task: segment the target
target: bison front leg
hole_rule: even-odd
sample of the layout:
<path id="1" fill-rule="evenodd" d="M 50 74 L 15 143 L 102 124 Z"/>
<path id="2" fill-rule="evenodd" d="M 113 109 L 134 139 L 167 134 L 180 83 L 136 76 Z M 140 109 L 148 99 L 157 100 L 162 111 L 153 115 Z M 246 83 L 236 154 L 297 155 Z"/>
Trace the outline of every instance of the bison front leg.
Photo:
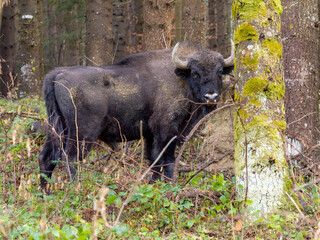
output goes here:
<path id="1" fill-rule="evenodd" d="M 168 180 L 172 181 L 173 180 L 174 168 L 175 162 L 175 158 L 174 154 L 175 152 L 176 142 L 174 142 L 170 144 L 164 154 L 164 165 L 163 170 L 164 174 Z"/>
<path id="2" fill-rule="evenodd" d="M 156 181 L 157 180 L 163 175 L 167 181 L 171 181 L 173 179 L 174 165 L 175 159 L 174 154 L 177 141 L 173 141 L 165 150 L 153 169 L 152 182 Z M 152 154 L 152 162 L 153 162 L 158 159 L 162 150 L 164 149 L 166 145 L 170 140 L 170 139 L 167 141 L 163 141 L 155 140 L 153 145 Z M 163 171 L 160 171 L 162 167 Z"/>

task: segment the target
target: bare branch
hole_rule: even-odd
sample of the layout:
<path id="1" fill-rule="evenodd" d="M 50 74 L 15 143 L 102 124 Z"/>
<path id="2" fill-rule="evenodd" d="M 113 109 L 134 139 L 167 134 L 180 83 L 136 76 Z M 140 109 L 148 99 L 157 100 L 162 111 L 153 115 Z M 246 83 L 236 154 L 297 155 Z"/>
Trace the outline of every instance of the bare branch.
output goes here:
<path id="1" fill-rule="evenodd" d="M 199 167 L 199 168 L 185 183 L 181 186 L 183 187 L 187 185 L 191 180 L 191 179 L 197 175 L 206 168 L 212 164 L 217 162 L 221 160 L 225 157 L 234 153 L 234 151 L 230 151 L 226 153 L 221 156 L 218 157 L 206 163 Z"/>
<path id="2" fill-rule="evenodd" d="M 215 110 L 214 110 L 202 118 L 194 127 L 185 139 L 183 145 L 182 145 L 178 155 L 176 158 L 175 163 L 174 171 L 173 182 L 176 183 L 177 177 L 177 167 L 180 160 L 182 156 L 182 154 L 187 144 L 198 128 L 213 115 L 218 112 L 222 110 L 236 105 L 233 102 L 232 104 L 228 104 L 219 108 Z"/>

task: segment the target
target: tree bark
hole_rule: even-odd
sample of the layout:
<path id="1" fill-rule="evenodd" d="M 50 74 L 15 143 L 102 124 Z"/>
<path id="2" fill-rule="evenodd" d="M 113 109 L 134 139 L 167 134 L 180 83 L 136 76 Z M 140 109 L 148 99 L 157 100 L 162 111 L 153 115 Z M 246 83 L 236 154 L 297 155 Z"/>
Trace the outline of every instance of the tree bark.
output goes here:
<path id="1" fill-rule="evenodd" d="M 112 31 L 113 23 L 113 2 L 108 0 L 88 0 L 86 8 L 86 49 L 87 65 L 95 66 L 96 65 L 105 65 L 109 64 L 113 62 L 113 36 Z"/>
<path id="2" fill-rule="evenodd" d="M 310 164 L 316 163 L 319 166 L 320 161 L 318 148 L 311 151 L 312 147 L 319 143 L 320 132 L 319 123 L 319 34 L 319 30 L 316 26 L 317 21 L 319 21 L 318 10 L 318 0 L 312 0 L 298 1 L 294 4 L 289 0 L 282 0 L 285 9 L 282 18 L 282 31 L 284 58 L 284 71 L 286 90 L 286 96 L 285 100 L 287 128 L 286 131 L 288 140 L 287 147 L 287 154 L 289 158 L 299 155 L 299 158 Z M 308 158 L 313 160 L 309 163 Z M 303 155 L 299 154 L 304 151 Z"/>
<path id="3" fill-rule="evenodd" d="M 17 65 L 19 66 L 20 72 L 18 78 L 19 97 L 22 97 L 26 95 L 37 95 L 41 94 L 42 83 L 43 75 L 43 48 L 42 25 L 43 18 L 42 11 L 42 1 L 38 0 L 19 0 L 19 7 L 20 13 L 19 18 L 19 53 L 17 57 Z"/>
<path id="4" fill-rule="evenodd" d="M 116 62 L 122 59 L 128 55 L 129 55 L 129 49 L 128 47 L 130 43 L 131 38 L 131 34 L 129 26 L 131 18 L 132 12 L 130 11 L 131 7 L 132 2 L 128 2 L 127 0 L 120 0 L 114 5 L 113 9 L 113 13 L 114 17 L 113 24 L 114 46 L 114 62 Z"/>
<path id="5" fill-rule="evenodd" d="M 176 0 L 175 5 L 175 16 L 174 20 L 175 24 L 175 42 L 181 42 L 183 41 L 183 37 L 182 20 L 182 1 L 184 0 Z"/>
<path id="6" fill-rule="evenodd" d="M 129 6 L 131 14 L 130 13 L 129 28 L 129 33 L 128 33 L 130 40 L 129 38 L 129 43 L 127 47 L 128 49 L 128 53 L 131 54 L 139 52 L 143 51 L 142 50 L 142 45 L 143 25 L 143 0 L 134 0 L 136 1 L 131 1 Z"/>
<path id="7" fill-rule="evenodd" d="M 3 8 L 2 22 L 0 34 L 1 35 L 0 42 L 0 52 L 1 64 L 0 79 L 1 77 L 0 86 L 0 95 L 7 97 L 16 97 L 15 78 L 16 73 L 15 66 L 15 62 L 17 54 L 18 46 L 17 34 L 18 32 L 18 20 L 17 16 L 18 10 L 18 4 L 16 0 L 11 0 L 9 4 L 4 5 Z"/>
<path id="8" fill-rule="evenodd" d="M 182 35 L 184 39 L 191 42 L 196 43 L 202 46 L 207 46 L 207 41 L 206 37 L 207 29 L 207 15 L 206 0 L 182 0 Z"/>
<path id="9" fill-rule="evenodd" d="M 235 116 L 235 171 L 237 186 L 237 193 L 239 200 L 251 200 L 252 202 L 249 206 L 250 213 L 257 213 L 264 214 L 287 208 L 291 205 L 286 194 L 290 192 L 290 180 L 285 155 L 284 144 L 281 131 L 286 127 L 284 107 L 284 84 L 282 62 L 282 48 L 280 32 L 282 7 L 280 1 L 268 0 L 244 1 L 235 0 L 233 7 L 233 16 L 235 20 L 236 68 L 235 72 L 236 84 L 235 99 L 238 104 L 237 114 Z"/>
<path id="10" fill-rule="evenodd" d="M 61 56 L 61 65 L 65 66 L 78 65 L 84 65 L 84 61 L 82 59 L 84 55 L 85 36 L 84 33 L 85 30 L 84 25 L 84 11 L 83 13 L 84 6 L 80 4 L 75 4 L 72 8 L 65 11 L 57 17 L 61 19 L 60 26 L 62 26 L 63 32 L 61 32 L 62 36 L 67 34 L 69 36 L 64 38 L 66 39 L 60 38 L 60 43 L 62 46 L 60 54 Z"/>
<path id="11" fill-rule="evenodd" d="M 227 0 L 222 2 L 218 0 L 212 0 L 208 2 L 208 46 L 216 51 L 220 52 L 224 56 L 230 56 L 230 40 L 233 29 L 232 24 L 232 13 L 231 9 L 232 4 L 232 0 Z"/>
<path id="12" fill-rule="evenodd" d="M 44 38 L 46 43 L 44 48 L 45 62 L 45 73 L 57 66 L 62 66 L 85 65 L 86 60 L 84 60 L 85 54 L 85 15 L 85 4 L 82 0 L 76 3 L 64 2 L 58 2 L 54 4 L 44 0 L 45 5 L 44 8 Z"/>
<path id="13" fill-rule="evenodd" d="M 156 49 L 162 49 L 171 47 L 172 37 L 172 33 L 174 13 L 174 2 L 169 0 L 143 0 L 143 17 L 144 21 L 143 28 L 143 39 L 142 46 L 144 51 Z"/>
<path id="14" fill-rule="evenodd" d="M 43 35 L 45 44 L 44 47 L 44 72 L 46 73 L 54 68 L 54 67 L 59 66 L 59 57 L 57 57 L 59 52 L 58 50 L 57 37 L 57 33 L 59 28 L 57 25 L 57 9 L 54 5 L 49 3 L 49 1 L 44 1 L 44 13 L 43 11 L 44 17 L 44 30 Z"/>

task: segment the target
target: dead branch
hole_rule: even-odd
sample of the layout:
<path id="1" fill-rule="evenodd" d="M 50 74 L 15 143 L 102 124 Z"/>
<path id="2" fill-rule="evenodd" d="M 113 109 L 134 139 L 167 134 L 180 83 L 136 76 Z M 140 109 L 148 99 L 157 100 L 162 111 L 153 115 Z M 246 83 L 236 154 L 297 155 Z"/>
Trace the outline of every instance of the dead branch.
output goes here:
<path id="1" fill-rule="evenodd" d="M 206 168 L 212 164 L 217 162 L 221 160 L 225 157 L 234 153 L 234 149 L 233 151 L 230 151 L 217 158 L 214 159 L 206 163 L 199 167 L 199 168 L 185 183 L 181 186 L 183 187 L 191 181 L 191 179 L 197 175 Z"/>
<path id="2" fill-rule="evenodd" d="M 23 111 L 19 113 L 20 112 L 13 112 L 1 111 L 0 114 L 0 118 L 4 118 L 11 117 L 16 118 L 14 117 L 18 116 L 26 118 L 32 118 L 38 120 L 42 120 L 44 119 L 39 117 L 36 115 L 40 115 L 38 113 L 34 113 L 28 112 Z"/>
<path id="3" fill-rule="evenodd" d="M 180 160 L 182 156 L 182 154 L 187 144 L 198 128 L 206 121 L 216 113 L 220 111 L 230 107 L 235 106 L 235 105 L 233 102 L 232 104 L 228 104 L 217 109 L 204 116 L 194 127 L 185 139 L 183 144 L 175 161 L 176 163 L 174 169 L 173 182 L 176 183 L 177 177 L 177 167 Z"/>

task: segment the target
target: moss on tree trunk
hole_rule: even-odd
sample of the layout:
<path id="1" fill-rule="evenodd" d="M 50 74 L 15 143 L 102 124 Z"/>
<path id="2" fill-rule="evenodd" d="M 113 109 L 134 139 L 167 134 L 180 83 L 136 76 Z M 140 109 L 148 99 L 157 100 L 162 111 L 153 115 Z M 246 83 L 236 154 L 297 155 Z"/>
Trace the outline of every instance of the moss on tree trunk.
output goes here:
<path id="1" fill-rule="evenodd" d="M 235 64 L 236 90 L 235 97 L 239 105 L 235 119 L 235 168 L 237 184 L 243 186 L 238 188 L 238 196 L 240 200 L 244 200 L 247 193 L 247 199 L 252 201 L 248 208 L 253 212 L 269 213 L 287 207 L 288 203 L 287 197 L 291 184 L 285 157 L 284 144 L 281 132 L 286 127 L 284 105 L 284 86 L 282 62 L 282 47 L 280 35 L 282 9 L 280 0 L 235 0 L 233 6 L 233 16 L 235 23 L 236 60 Z"/>

